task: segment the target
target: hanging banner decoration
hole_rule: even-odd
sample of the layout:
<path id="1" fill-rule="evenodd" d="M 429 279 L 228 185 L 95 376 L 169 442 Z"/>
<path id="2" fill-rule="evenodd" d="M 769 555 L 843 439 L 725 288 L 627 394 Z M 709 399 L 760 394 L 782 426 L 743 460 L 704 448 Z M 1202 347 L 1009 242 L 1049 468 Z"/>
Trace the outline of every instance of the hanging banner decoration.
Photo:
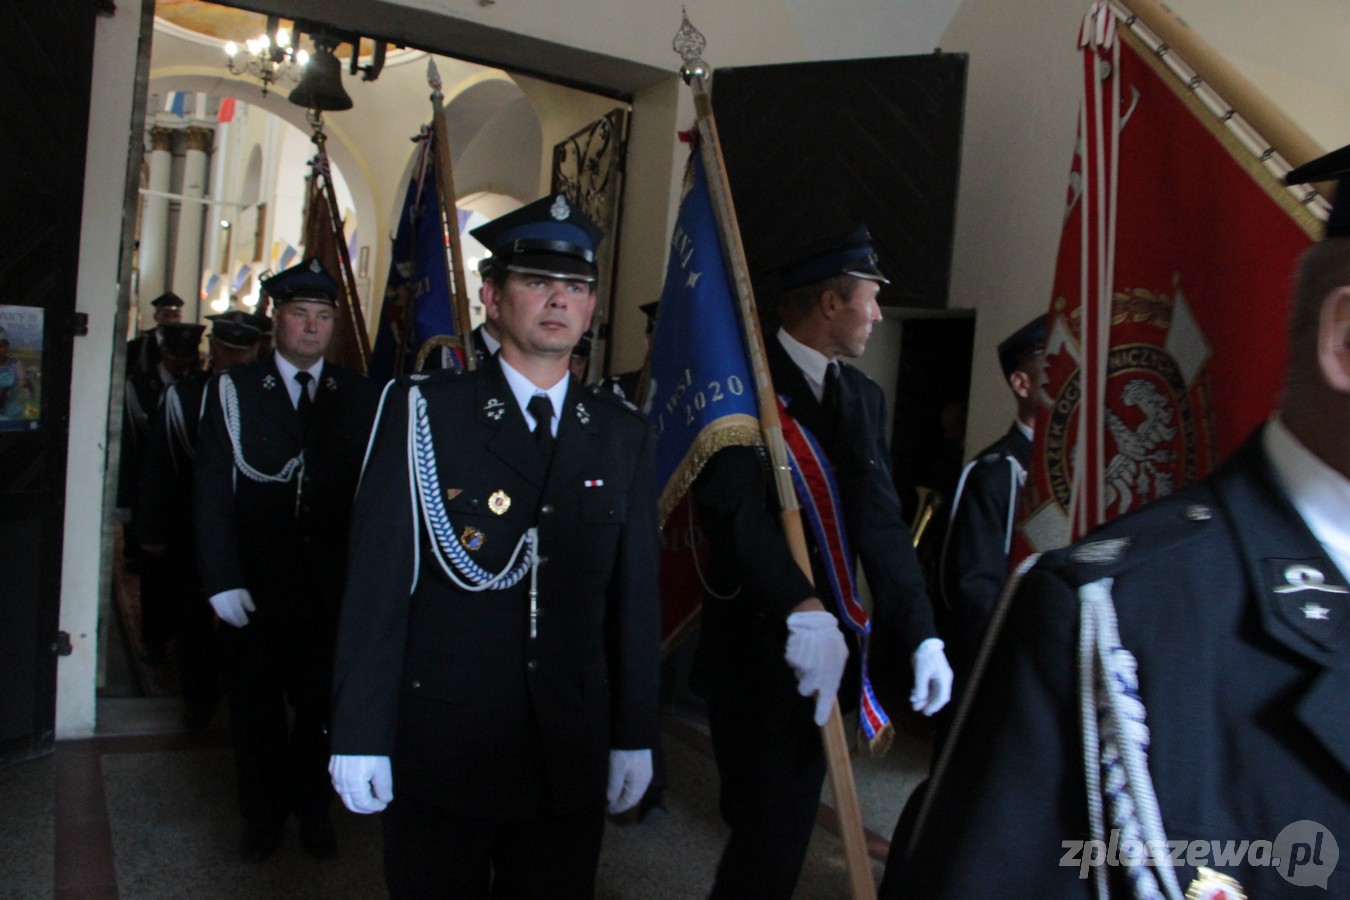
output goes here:
<path id="1" fill-rule="evenodd" d="M 687 168 L 684 193 L 671 241 L 669 261 L 651 348 L 648 414 L 657 431 L 655 457 L 661 522 L 668 518 L 707 461 L 722 447 L 761 443 L 753 377 L 738 317 L 737 302 L 723 255 L 702 160 L 695 151 Z"/>
<path id="2" fill-rule="evenodd" d="M 419 144 L 413 170 L 398 221 L 392 257 L 370 371 L 372 378 L 386 379 L 411 372 L 419 349 L 432 336 L 456 334 L 446 263 L 446 246 L 442 223 L 438 209 L 431 130 L 425 127 L 416 140 Z"/>
<path id="3" fill-rule="evenodd" d="M 1117 3 L 1094 3 L 1080 34 L 1085 89 L 1049 314 L 1046 379 L 1013 563 L 1029 554 L 1065 545 L 1093 527 L 1202 478 L 1238 446 L 1275 406 L 1286 363 L 1284 331 L 1291 269 L 1318 232 L 1317 219 L 1278 178 L 1289 167 L 1233 113 L 1169 51 L 1157 52 L 1158 41 Z"/>
<path id="4" fill-rule="evenodd" d="M 338 212 L 335 190 L 332 181 L 330 160 L 323 148 L 324 140 L 321 124 L 315 128 L 315 140 L 319 148 L 317 155 L 310 161 L 311 171 L 304 244 L 307 255 L 318 258 L 328 274 L 340 285 L 333 339 L 327 354 L 329 360 L 360 372 L 366 372 L 370 353 L 369 340 L 343 233 L 344 224 Z"/>

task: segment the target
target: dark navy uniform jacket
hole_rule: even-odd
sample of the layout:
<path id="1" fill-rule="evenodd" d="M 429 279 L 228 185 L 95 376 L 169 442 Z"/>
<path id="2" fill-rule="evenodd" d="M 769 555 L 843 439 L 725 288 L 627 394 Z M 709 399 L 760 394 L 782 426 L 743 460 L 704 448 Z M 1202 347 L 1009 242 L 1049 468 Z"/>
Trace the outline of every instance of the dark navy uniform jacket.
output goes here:
<path id="1" fill-rule="evenodd" d="M 658 537 L 650 429 L 645 419 L 613 395 L 570 384 L 559 418 L 551 466 L 547 469 L 495 355 L 474 372 L 412 376 L 389 387 L 353 514 L 351 573 L 342 609 L 335 670 L 332 753 L 391 756 L 396 796 L 413 796 L 459 816 L 523 817 L 596 808 L 605 797 L 610 749 L 649 749 L 657 741 L 659 652 Z M 440 491 L 452 534 L 475 563 L 494 574 L 506 567 L 523 533 L 537 523 L 540 542 L 537 637 L 529 634 L 529 574 L 513 588 L 469 591 L 452 582 L 433 555 L 425 523 L 411 493 L 408 428 L 410 386 L 417 386 L 426 400 Z"/>
<path id="2" fill-rule="evenodd" d="M 1015 520 L 1021 484 L 1020 472 L 1025 472 L 1030 461 L 1031 443 L 1015 422 L 1005 435 L 985 449 L 968 465 L 953 507 L 941 562 L 942 602 L 937 622 L 947 645 L 950 661 L 964 679 L 1009 574 L 1008 540 L 1010 520 Z"/>
<path id="3" fill-rule="evenodd" d="M 237 588 L 248 588 L 261 616 L 285 619 L 321 614 L 335 618 L 345 571 L 350 511 L 380 389 L 361 374 L 325 361 L 315 395 L 311 428 L 306 433 L 271 354 L 266 358 L 231 370 L 214 378 L 202 420 L 194 476 L 194 518 L 203 588 L 207 596 Z M 238 397 L 242 453 L 246 462 L 260 473 L 274 475 L 303 450 L 305 457 L 304 476 L 282 483 L 256 481 L 236 471 L 232 445 L 222 411 L 221 382 L 226 377 L 233 382 Z"/>
<path id="4" fill-rule="evenodd" d="M 168 387 L 150 419 L 144 461 L 141 469 L 137 526 L 138 538 L 141 544 L 167 544 L 195 555 L 195 545 L 192 539 L 192 474 L 205 390 L 212 380 L 209 373 L 193 372 Z M 181 432 L 170 424 L 169 409 L 174 402 L 182 413 Z"/>
<path id="5" fill-rule="evenodd" d="M 1122 646 L 1135 656 L 1151 746 L 1147 757 L 1167 838 L 1174 841 L 1274 841 L 1286 825 L 1302 820 L 1319 822 L 1345 846 L 1350 830 L 1350 599 L 1346 581 L 1280 489 L 1257 434 L 1221 470 L 1203 483 L 1113 521 L 1074 546 L 1044 556 L 1017 590 L 964 722 L 952 740 L 951 757 L 902 878 L 903 896 L 963 899 L 996 890 L 1002 896 L 1065 898 L 1095 897 L 1092 878 L 1080 879 L 1078 865 L 1061 865 L 1063 842 L 1089 838 L 1078 693 L 1079 587 L 1110 577 Z M 1249 897 L 1302 897 L 1309 888 L 1290 885 L 1272 865 L 1218 865 L 1211 856 L 1208 866 L 1237 879 Z M 1350 864 L 1344 851 L 1327 887 L 1334 897 L 1350 891 Z M 1296 567 L 1311 567 L 1332 590 L 1290 590 L 1307 581 Z M 1185 863 L 1176 873 L 1183 893 L 1196 872 Z M 1328 613 L 1310 617 L 1303 608 L 1313 602 Z M 1131 896 L 1117 880 L 1111 896 Z"/>
<path id="6" fill-rule="evenodd" d="M 795 692 L 795 678 L 782 658 L 787 635 L 786 618 L 793 607 L 812 596 L 819 596 L 827 609 L 838 615 L 817 549 L 808 537 L 817 589 L 801 572 L 791 556 L 778 519 L 778 507 L 766 469 L 754 448 L 732 447 L 721 451 L 703 468 L 694 490 L 710 548 L 709 585 L 724 598 L 706 595 L 696 677 L 699 688 L 716 695 L 750 697 L 768 688 Z M 911 684 L 910 656 L 922 639 L 936 636 L 932 609 L 891 475 L 886 438 L 886 402 L 882 388 L 854 366 L 840 364 L 838 420 L 830 423 L 804 376 L 773 337 L 765 343 L 775 390 L 787 399 L 787 411 L 819 440 L 834 469 L 848 539 L 873 596 L 873 662 L 892 664 L 873 667 L 873 680 L 890 679 L 896 691 L 907 693 Z M 853 634 L 841 623 L 851 654 L 838 698 L 846 711 L 857 703 L 858 652 Z"/>

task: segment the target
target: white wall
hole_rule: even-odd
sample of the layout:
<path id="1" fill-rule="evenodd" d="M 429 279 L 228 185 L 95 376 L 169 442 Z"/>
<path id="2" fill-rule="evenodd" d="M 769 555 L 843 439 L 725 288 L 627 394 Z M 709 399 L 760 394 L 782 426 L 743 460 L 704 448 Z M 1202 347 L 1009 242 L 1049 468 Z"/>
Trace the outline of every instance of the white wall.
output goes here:
<path id="1" fill-rule="evenodd" d="M 995 345 L 1026 321 L 1048 309 L 1068 174 L 1074 146 L 1081 65 L 1076 49 L 1077 30 L 1088 4 L 1081 0 L 1042 0 L 1014 3 L 1003 0 L 965 0 L 942 39 L 943 50 L 970 54 L 950 307 L 977 309 L 966 449 L 969 457 L 1007 429 L 1014 412 L 1011 395 L 997 365 Z"/>
<path id="2" fill-rule="evenodd" d="M 99 75 L 93 79 L 81 230 L 76 310 L 88 314 L 88 335 L 75 338 L 73 364 L 71 401 L 61 595 L 60 628 L 70 633 L 73 653 L 58 660 L 56 737 L 61 738 L 89 736 L 94 730 L 100 579 L 106 569 L 101 535 L 105 521 L 104 480 L 107 462 L 107 431 L 112 349 L 121 336 L 115 333 L 121 228 L 107 225 L 122 221 L 128 144 L 131 139 L 127 126 L 131 119 L 141 0 L 119 0 L 117 16 L 96 18 L 94 71 Z"/>

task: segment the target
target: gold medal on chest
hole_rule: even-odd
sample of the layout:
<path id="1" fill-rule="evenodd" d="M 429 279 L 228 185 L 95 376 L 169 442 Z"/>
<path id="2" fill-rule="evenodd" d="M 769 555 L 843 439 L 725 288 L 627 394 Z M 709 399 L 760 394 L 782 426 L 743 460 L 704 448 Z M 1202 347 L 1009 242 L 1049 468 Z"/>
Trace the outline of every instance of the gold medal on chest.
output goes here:
<path id="1" fill-rule="evenodd" d="M 479 530 L 471 526 L 466 526 L 463 531 L 460 538 L 462 543 L 465 548 L 471 551 L 475 551 L 481 548 L 485 542 L 485 535 Z"/>
<path id="2" fill-rule="evenodd" d="M 501 515 L 505 513 L 510 507 L 511 501 L 510 497 L 502 490 L 497 490 L 490 495 L 488 499 L 488 507 L 494 514 Z"/>

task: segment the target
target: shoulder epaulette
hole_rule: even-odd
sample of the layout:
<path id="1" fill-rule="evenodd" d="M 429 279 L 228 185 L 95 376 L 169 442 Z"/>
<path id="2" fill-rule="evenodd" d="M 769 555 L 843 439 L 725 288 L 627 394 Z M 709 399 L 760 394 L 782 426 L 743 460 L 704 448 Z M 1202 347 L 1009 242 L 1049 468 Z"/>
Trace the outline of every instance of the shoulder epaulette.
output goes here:
<path id="1" fill-rule="evenodd" d="M 593 384 L 586 387 L 585 391 L 602 402 L 616 408 L 621 409 L 645 422 L 647 418 L 635 404 L 607 387 L 600 384 Z"/>
<path id="2" fill-rule="evenodd" d="M 1073 584 L 1081 584 L 1121 574 L 1204 534 L 1213 526 L 1218 513 L 1207 499 L 1192 495 L 1186 498 L 1168 498 L 1148 504 L 1136 511 L 1104 525 L 1073 545 L 1044 554 L 1041 564 L 1054 569 Z"/>

